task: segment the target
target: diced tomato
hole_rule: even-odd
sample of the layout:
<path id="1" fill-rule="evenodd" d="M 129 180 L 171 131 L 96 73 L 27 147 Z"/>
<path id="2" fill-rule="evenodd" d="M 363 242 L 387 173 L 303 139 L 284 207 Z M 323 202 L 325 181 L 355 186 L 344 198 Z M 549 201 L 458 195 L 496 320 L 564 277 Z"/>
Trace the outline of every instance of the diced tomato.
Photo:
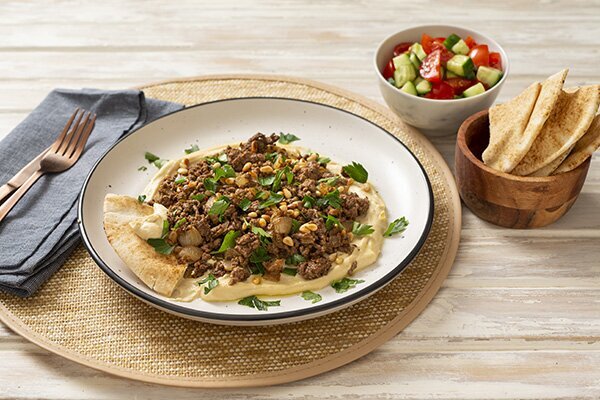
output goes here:
<path id="1" fill-rule="evenodd" d="M 489 50 L 487 45 L 478 45 L 473 47 L 469 53 L 469 57 L 471 58 L 473 62 L 476 67 L 485 66 L 489 66 Z"/>
<path id="2" fill-rule="evenodd" d="M 409 49 L 412 44 L 411 42 L 402 42 L 395 47 L 393 53 L 394 57 L 395 57 L 404 53 Z"/>
<path id="3" fill-rule="evenodd" d="M 471 49 L 476 46 L 477 46 L 477 44 L 471 36 L 466 36 L 468 37 L 464 40 L 468 47 Z"/>
<path id="4" fill-rule="evenodd" d="M 496 69 L 502 70 L 502 62 L 500 54 L 497 52 L 493 52 L 489 53 L 489 66 Z"/>
<path id="5" fill-rule="evenodd" d="M 435 50 L 428 55 L 423 61 L 420 68 L 420 74 L 422 78 L 427 80 L 431 82 L 441 82 L 442 78 L 441 67 L 442 67 L 441 60 L 441 50 Z"/>
<path id="6" fill-rule="evenodd" d="M 454 99 L 455 91 L 453 87 L 445 82 L 438 82 L 432 84 L 432 90 L 424 97 L 431 99 Z"/>
<path id="7" fill-rule="evenodd" d="M 437 42 L 444 44 L 442 43 L 447 39 L 444 37 L 438 37 L 434 38 L 434 41 Z"/>
<path id="8" fill-rule="evenodd" d="M 393 77 L 395 69 L 395 67 L 393 61 L 394 60 L 390 60 L 382 72 L 383 77 L 386 79 Z"/>
<path id="9" fill-rule="evenodd" d="M 424 50 L 427 54 L 431 53 L 432 50 L 433 38 L 428 35 L 424 33 L 422 36 L 421 43 L 422 46 Z"/>
<path id="10" fill-rule="evenodd" d="M 474 85 L 478 83 L 478 81 L 476 80 L 472 80 L 461 78 L 449 78 L 444 81 L 449 85 L 452 86 L 455 94 L 459 95 L 463 93 L 463 91 Z"/>
<path id="11" fill-rule="evenodd" d="M 441 54 L 441 65 L 445 67 L 447 63 L 454 55 L 451 51 L 446 48 L 442 43 L 435 41 L 434 42 L 432 46 L 433 47 L 433 51 L 439 50 Z"/>

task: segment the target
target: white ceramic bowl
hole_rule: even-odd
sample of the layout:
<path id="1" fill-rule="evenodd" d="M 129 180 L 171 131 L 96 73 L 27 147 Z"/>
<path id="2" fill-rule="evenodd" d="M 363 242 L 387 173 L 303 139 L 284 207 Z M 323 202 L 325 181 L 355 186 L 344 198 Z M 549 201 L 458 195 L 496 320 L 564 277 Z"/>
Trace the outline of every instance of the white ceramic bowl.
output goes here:
<path id="1" fill-rule="evenodd" d="M 462 122 L 468 117 L 479 111 L 489 108 L 493 103 L 498 95 L 509 73 L 509 61 L 506 53 L 495 40 L 478 32 L 450 25 L 422 25 L 403 30 L 388 37 L 378 46 L 374 59 L 374 64 L 381 93 L 388 106 L 402 119 L 409 124 L 418 128 L 428 136 L 442 136 L 456 133 Z M 462 38 L 470 36 L 479 44 L 487 44 L 491 52 L 500 52 L 502 59 L 502 64 L 504 73 L 502 79 L 494 87 L 482 94 L 468 98 L 449 100 L 436 100 L 424 98 L 407 94 L 390 84 L 382 75 L 382 71 L 392 57 L 394 47 L 401 42 L 420 42 L 423 32 L 433 37 L 445 37 L 454 32 Z"/>

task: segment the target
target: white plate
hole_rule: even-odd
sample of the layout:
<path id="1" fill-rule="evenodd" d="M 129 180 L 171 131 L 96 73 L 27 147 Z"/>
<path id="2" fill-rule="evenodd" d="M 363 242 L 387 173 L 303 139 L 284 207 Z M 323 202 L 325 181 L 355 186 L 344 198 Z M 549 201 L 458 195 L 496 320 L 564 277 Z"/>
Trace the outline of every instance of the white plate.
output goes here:
<path id="1" fill-rule="evenodd" d="M 113 146 L 96 164 L 84 183 L 79 204 L 79 221 L 82 237 L 93 258 L 107 275 L 133 295 L 160 309 L 185 317 L 213 323 L 241 325 L 261 325 L 295 321 L 316 317 L 348 306 L 372 294 L 388 283 L 403 270 L 415 256 L 427 238 L 433 215 L 433 198 L 430 184 L 422 166 L 409 150 L 394 136 L 380 127 L 352 113 L 325 105 L 298 100 L 278 98 L 240 98 L 202 104 L 169 114 L 133 132 Z M 354 278 L 366 281 L 340 295 L 329 286 L 319 291 L 324 299 L 314 305 L 297 295 L 281 297 L 281 306 L 261 311 L 232 302 L 212 303 L 197 299 L 191 302 L 177 302 L 156 293 L 143 284 L 121 260 L 109 244 L 103 230 L 103 199 L 108 192 L 137 197 L 156 170 L 144 160 L 144 152 L 148 151 L 167 159 L 174 159 L 183 155 L 183 149 L 194 143 L 203 148 L 244 141 L 259 131 L 268 134 L 275 132 L 293 133 L 302 139 L 298 144 L 318 152 L 340 163 L 359 162 L 369 171 L 369 180 L 380 193 L 386 203 L 389 221 L 404 215 L 411 223 L 404 234 L 385 239 L 382 252 L 376 263 L 357 273 Z M 137 171 L 142 164 L 149 166 L 146 172 Z"/>

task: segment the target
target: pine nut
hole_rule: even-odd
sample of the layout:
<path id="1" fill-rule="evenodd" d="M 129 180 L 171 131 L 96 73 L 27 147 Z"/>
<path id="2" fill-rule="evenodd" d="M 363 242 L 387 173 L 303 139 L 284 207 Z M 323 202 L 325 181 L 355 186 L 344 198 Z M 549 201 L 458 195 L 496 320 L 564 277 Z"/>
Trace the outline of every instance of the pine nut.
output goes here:
<path id="1" fill-rule="evenodd" d="M 312 223 L 306 223 L 302 225 L 301 225 L 299 229 L 300 231 L 304 233 L 313 232 L 317 230 L 318 228 L 318 226 L 316 224 Z"/>
<path id="2" fill-rule="evenodd" d="M 245 172 L 249 171 L 252 166 L 252 163 L 248 162 L 246 163 L 245 163 L 242 169 L 243 172 Z"/>
<path id="3" fill-rule="evenodd" d="M 282 205 L 279 206 L 279 209 L 284 212 L 287 212 L 288 210 L 287 205 L 282 204 Z"/>
<path id="4" fill-rule="evenodd" d="M 293 215 L 295 218 L 299 217 L 300 213 L 299 210 L 295 210 L 293 211 Z"/>
<path id="5" fill-rule="evenodd" d="M 255 218 L 259 215 L 255 212 L 250 212 L 249 214 L 248 212 L 248 217 L 253 218 Z"/>
<path id="6" fill-rule="evenodd" d="M 336 264 L 342 264 L 343 260 L 343 257 L 340 256 L 335 259 Z"/>
<path id="7" fill-rule="evenodd" d="M 354 182 L 355 181 L 351 178 L 348 178 L 347 183 L 348 186 L 352 185 Z"/>
<path id="8" fill-rule="evenodd" d="M 271 219 L 269 215 L 265 214 L 264 214 L 260 216 L 262 217 L 261 218 L 268 222 L 270 222 L 270 218 Z"/>
<path id="9" fill-rule="evenodd" d="M 178 174 L 183 175 L 187 175 L 188 173 L 188 169 L 186 168 L 179 168 L 177 171 Z"/>
<path id="10" fill-rule="evenodd" d="M 318 157 L 316 153 L 313 153 L 311 154 L 307 157 L 307 161 L 316 161 Z"/>
<path id="11" fill-rule="evenodd" d="M 347 235 L 349 239 L 349 240 L 353 240 L 353 234 L 352 232 L 348 232 Z"/>
<path id="12" fill-rule="evenodd" d="M 315 193 L 316 196 L 321 196 L 322 194 L 320 190 L 316 190 Z"/>
<path id="13" fill-rule="evenodd" d="M 273 168 L 272 167 L 267 165 L 268 166 L 263 166 L 259 168 L 260 172 L 265 173 L 271 173 L 273 172 Z"/>
<path id="14" fill-rule="evenodd" d="M 255 171 L 249 171 L 248 174 L 252 177 L 250 178 L 257 179 L 257 175 Z"/>
<path id="15" fill-rule="evenodd" d="M 283 243 L 288 246 L 291 247 L 294 245 L 293 239 L 291 237 L 287 236 L 282 239 L 282 241 Z"/>
<path id="16" fill-rule="evenodd" d="M 362 189 L 366 192 L 369 193 L 371 190 L 371 186 L 369 184 L 365 184 Z"/>
<path id="17" fill-rule="evenodd" d="M 333 262 L 334 261 L 335 261 L 337 257 L 337 253 L 333 253 L 329 255 L 328 258 L 329 260 Z"/>
<path id="18" fill-rule="evenodd" d="M 220 162 L 216 162 L 212 164 L 212 168 L 215 169 L 221 167 L 221 163 Z"/>
<path id="19" fill-rule="evenodd" d="M 292 197 L 292 193 L 287 188 L 283 188 L 283 193 L 284 197 L 289 199 L 290 198 Z"/>
<path id="20" fill-rule="evenodd" d="M 267 223 L 267 222 L 264 218 L 260 218 L 258 222 L 258 225 L 262 228 L 266 227 Z"/>
<path id="21" fill-rule="evenodd" d="M 257 285 L 261 283 L 262 280 L 261 277 L 255 277 L 252 279 L 252 283 Z"/>
<path id="22" fill-rule="evenodd" d="M 225 183 L 231 185 L 235 183 L 235 178 L 231 177 L 225 179 Z"/>
<path id="23" fill-rule="evenodd" d="M 339 186 L 337 189 L 340 193 L 344 193 L 346 189 L 347 188 L 343 186 Z"/>
<path id="24" fill-rule="evenodd" d="M 192 189 L 195 188 L 196 188 L 197 184 L 195 181 L 190 181 L 192 182 L 189 182 L 187 186 Z"/>

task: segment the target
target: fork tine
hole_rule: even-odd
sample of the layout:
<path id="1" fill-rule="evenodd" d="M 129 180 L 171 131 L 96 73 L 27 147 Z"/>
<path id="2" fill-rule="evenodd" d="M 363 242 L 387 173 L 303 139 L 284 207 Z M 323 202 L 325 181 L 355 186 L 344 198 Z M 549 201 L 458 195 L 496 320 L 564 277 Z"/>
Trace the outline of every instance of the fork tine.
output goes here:
<path id="1" fill-rule="evenodd" d="M 72 154 L 77 147 L 77 143 L 85 129 L 91 115 L 91 112 L 84 113 L 85 117 L 81 123 L 77 126 L 75 131 L 69 142 L 64 154 L 68 158 L 70 158 Z"/>
<path id="2" fill-rule="evenodd" d="M 94 114 L 90 120 L 86 119 L 86 126 L 83 134 L 77 144 L 77 146 L 70 158 L 76 161 L 80 156 L 84 149 L 87 141 L 95 125 L 96 118 L 96 114 Z"/>
<path id="3" fill-rule="evenodd" d="M 51 147 L 50 152 L 57 152 L 58 149 L 64 139 L 72 124 L 76 116 L 79 112 L 79 108 L 76 108 L 74 112 L 66 124 L 59 136 L 54 142 Z"/>
<path id="4" fill-rule="evenodd" d="M 71 128 L 61 142 L 55 153 L 62 156 L 68 147 L 70 142 L 75 134 L 81 122 L 81 120 L 85 114 L 85 110 L 81 110 L 77 119 L 75 123 L 71 127 Z"/>

